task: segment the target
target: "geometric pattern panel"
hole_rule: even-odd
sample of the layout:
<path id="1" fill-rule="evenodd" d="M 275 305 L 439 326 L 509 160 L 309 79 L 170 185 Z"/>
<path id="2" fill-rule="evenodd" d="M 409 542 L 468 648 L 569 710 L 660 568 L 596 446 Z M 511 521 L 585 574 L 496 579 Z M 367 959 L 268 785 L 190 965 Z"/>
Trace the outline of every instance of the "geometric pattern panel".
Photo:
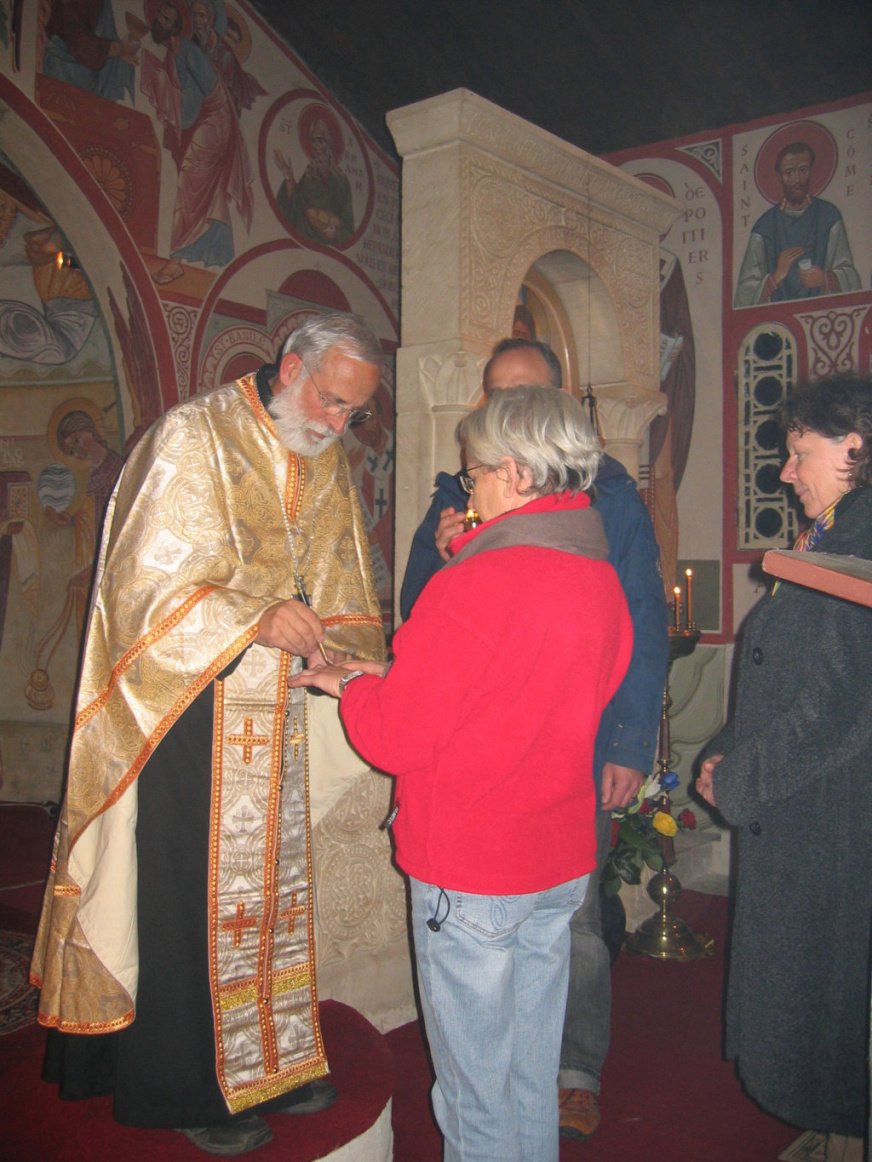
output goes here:
<path id="1" fill-rule="evenodd" d="M 797 354 L 793 337 L 785 328 L 769 322 L 749 331 L 739 349 L 737 375 L 739 390 L 738 428 L 738 549 L 784 547 L 792 543 L 797 534 L 797 514 L 779 478 L 783 460 L 783 441 L 779 420 L 780 407 L 796 384 Z"/>

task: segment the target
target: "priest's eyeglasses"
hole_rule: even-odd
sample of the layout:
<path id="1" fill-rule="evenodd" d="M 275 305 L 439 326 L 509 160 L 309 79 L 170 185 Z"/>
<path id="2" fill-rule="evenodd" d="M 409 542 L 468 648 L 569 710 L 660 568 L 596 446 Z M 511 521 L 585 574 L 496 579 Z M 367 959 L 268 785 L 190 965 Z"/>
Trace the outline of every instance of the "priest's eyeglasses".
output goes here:
<path id="1" fill-rule="evenodd" d="M 346 417 L 347 424 L 352 427 L 363 423 L 372 417 L 372 411 L 367 409 L 361 409 L 341 403 L 325 395 L 321 390 L 311 370 L 304 360 L 301 360 L 305 369 L 308 378 L 313 386 L 323 411 L 330 415 Z"/>
<path id="2" fill-rule="evenodd" d="M 458 481 L 461 487 L 468 495 L 472 493 L 475 487 L 475 479 L 469 474 L 472 470 L 486 467 L 481 464 L 476 464 L 460 470 L 458 474 Z"/>

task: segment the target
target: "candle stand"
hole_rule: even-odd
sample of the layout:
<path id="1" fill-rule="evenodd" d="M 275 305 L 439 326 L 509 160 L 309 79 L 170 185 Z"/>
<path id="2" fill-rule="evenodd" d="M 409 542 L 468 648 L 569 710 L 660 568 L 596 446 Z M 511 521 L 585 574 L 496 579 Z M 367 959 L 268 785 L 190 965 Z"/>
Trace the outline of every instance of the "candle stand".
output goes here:
<path id="1" fill-rule="evenodd" d="M 673 906 L 681 893 L 681 883 L 669 869 L 669 859 L 664 851 L 663 869 L 652 877 L 647 888 L 648 894 L 658 906 L 658 912 L 640 924 L 636 931 L 626 938 L 624 947 L 630 954 L 645 955 L 664 960 L 690 960 L 712 955 L 714 951 L 713 937 L 692 932 L 686 922 L 674 915 Z M 696 648 L 700 635 L 692 621 L 683 628 L 678 627 L 679 616 L 676 612 L 675 623 L 669 630 L 669 664 L 662 705 L 657 763 L 661 777 L 670 769 L 671 759 L 670 718 L 671 698 L 669 688 L 669 672 L 675 658 L 689 655 Z M 680 603 L 676 594 L 676 609 Z"/>

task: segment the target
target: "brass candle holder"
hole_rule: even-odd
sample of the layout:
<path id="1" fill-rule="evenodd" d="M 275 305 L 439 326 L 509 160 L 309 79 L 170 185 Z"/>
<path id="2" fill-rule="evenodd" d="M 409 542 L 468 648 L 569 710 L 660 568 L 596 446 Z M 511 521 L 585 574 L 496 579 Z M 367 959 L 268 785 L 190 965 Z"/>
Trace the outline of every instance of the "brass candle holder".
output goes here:
<path id="1" fill-rule="evenodd" d="M 713 955 L 715 943 L 711 936 L 692 932 L 686 922 L 674 914 L 673 907 L 681 892 L 679 879 L 669 870 L 667 854 L 663 853 L 663 869 L 652 877 L 647 888 L 648 894 L 658 907 L 658 912 L 640 924 L 636 931 L 625 939 L 624 948 L 631 954 L 650 956 L 662 960 L 691 960 Z M 679 629 L 679 592 L 676 587 L 676 607 L 675 624 L 669 631 L 669 665 L 662 703 L 657 762 L 661 778 L 671 767 L 670 709 L 672 704 L 669 687 L 669 672 L 675 658 L 688 655 L 693 652 L 701 635 L 692 622 Z M 687 609 L 691 604 L 689 587 Z"/>

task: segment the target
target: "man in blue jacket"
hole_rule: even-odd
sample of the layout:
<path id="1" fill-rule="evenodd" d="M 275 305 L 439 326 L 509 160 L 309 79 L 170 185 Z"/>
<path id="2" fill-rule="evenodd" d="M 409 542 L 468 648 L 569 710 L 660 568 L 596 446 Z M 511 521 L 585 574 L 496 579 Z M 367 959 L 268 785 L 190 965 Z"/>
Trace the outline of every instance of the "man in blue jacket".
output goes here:
<path id="1" fill-rule="evenodd" d="M 599 790 L 600 809 L 597 818 L 597 870 L 591 876 L 585 901 L 571 921 L 572 938 L 570 980 L 558 1081 L 561 1134 L 570 1138 L 590 1138 L 600 1123 L 599 1103 L 600 1077 L 609 1046 L 611 992 L 609 952 L 602 938 L 598 881 L 610 847 L 610 814 L 631 802 L 653 766 L 668 656 L 667 611 L 659 565 L 659 552 L 650 519 L 633 480 L 620 463 L 605 454 L 596 482 L 595 508 L 600 512 L 609 543 L 609 557 L 623 585 L 634 627 L 633 654 L 626 678 L 603 714 L 595 745 L 595 777 Z M 401 592 L 400 611 L 405 621 L 425 584 L 448 559 L 447 545 L 462 529 L 468 499 L 456 475 L 439 472 L 430 508 L 414 536 Z M 521 339 L 506 339 L 497 344 L 483 372 L 483 393 L 523 385 L 562 387 L 560 363 L 547 344 Z"/>

